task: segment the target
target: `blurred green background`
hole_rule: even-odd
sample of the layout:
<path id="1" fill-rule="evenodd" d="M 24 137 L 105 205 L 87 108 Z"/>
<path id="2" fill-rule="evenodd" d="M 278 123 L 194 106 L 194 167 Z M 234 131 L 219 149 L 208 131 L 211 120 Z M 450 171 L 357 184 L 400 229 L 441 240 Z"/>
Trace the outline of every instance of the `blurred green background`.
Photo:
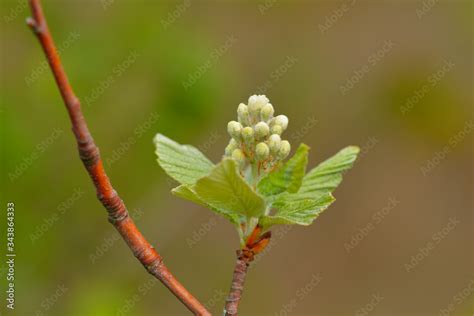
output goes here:
<path id="1" fill-rule="evenodd" d="M 244 315 L 470 315 L 474 312 L 473 229 L 473 1 L 466 1 L 201 1 L 44 1 L 43 6 L 64 64 L 100 150 L 109 176 L 144 234 L 159 251 L 176 277 L 215 314 L 220 315 L 230 282 L 239 238 L 231 225 L 205 209 L 172 196 L 169 191 L 174 184 L 157 165 L 152 139 L 158 131 L 182 143 L 194 144 L 214 161 L 219 161 L 227 142 L 226 123 L 236 117 L 236 106 L 253 94 L 267 94 L 277 111 L 291 118 L 286 136 L 295 148 L 301 141 L 311 146 L 310 166 L 314 166 L 344 146 L 357 143 L 362 149 L 361 157 L 334 194 L 338 201 L 309 227 L 276 227 L 269 249 L 250 269 L 240 311 Z M 13 201 L 16 206 L 16 308 L 13 314 L 5 309 L 5 261 L 1 266 L 1 315 L 186 315 L 188 311 L 141 267 L 110 224 L 79 159 L 67 115 L 41 49 L 23 20 L 30 14 L 25 1 L 1 0 L 1 74 L 0 78 L 1 162 L 1 256 L 5 254 L 6 202 Z"/>

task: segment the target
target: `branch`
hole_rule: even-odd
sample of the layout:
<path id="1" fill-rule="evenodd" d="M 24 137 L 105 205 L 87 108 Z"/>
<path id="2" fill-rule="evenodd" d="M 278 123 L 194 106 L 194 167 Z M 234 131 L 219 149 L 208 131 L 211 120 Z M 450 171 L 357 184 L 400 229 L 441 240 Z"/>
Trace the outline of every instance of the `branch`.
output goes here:
<path id="1" fill-rule="evenodd" d="M 261 227 L 257 225 L 248 239 L 245 246 L 242 250 L 237 250 L 237 259 L 233 275 L 230 291 L 226 300 L 224 311 L 224 316 L 233 316 L 237 315 L 239 305 L 243 291 L 245 279 L 247 274 L 248 268 L 255 255 L 261 252 L 266 247 L 270 240 L 271 236 L 271 232 L 269 231 L 261 235 Z"/>
<path id="2" fill-rule="evenodd" d="M 39 0 L 30 0 L 30 5 L 33 17 L 27 19 L 27 23 L 36 35 L 44 51 L 56 81 L 58 87 L 68 112 L 72 125 L 72 130 L 76 139 L 80 157 L 96 188 L 98 198 L 108 212 L 108 220 L 119 232 L 135 256 L 149 272 L 159 280 L 192 312 L 197 315 L 210 315 L 206 308 L 184 288 L 163 263 L 163 259 L 144 237 L 131 219 L 125 205 L 112 186 L 103 166 L 98 149 L 91 135 L 81 110 L 80 102 L 74 93 L 62 65 L 55 45 L 46 23 Z"/>

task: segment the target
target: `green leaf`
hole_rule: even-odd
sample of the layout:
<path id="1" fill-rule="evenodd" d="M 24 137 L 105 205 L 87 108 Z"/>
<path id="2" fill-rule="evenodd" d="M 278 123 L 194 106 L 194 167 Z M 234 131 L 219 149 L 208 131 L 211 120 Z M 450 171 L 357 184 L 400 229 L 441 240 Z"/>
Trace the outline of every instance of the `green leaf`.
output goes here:
<path id="1" fill-rule="evenodd" d="M 202 200 L 197 194 L 191 187 L 192 186 L 184 184 L 174 188 L 171 190 L 172 194 L 173 194 L 184 199 L 191 201 L 202 206 L 208 207 L 208 205 L 204 202 Z"/>
<path id="2" fill-rule="evenodd" d="M 215 208 L 229 211 L 249 217 L 257 217 L 261 215 L 265 208 L 265 204 L 263 198 L 254 191 L 244 180 L 240 175 L 237 170 L 235 162 L 231 159 L 226 158 L 213 169 L 209 175 L 198 180 L 194 187 L 195 191 L 204 202 Z"/>
<path id="3" fill-rule="evenodd" d="M 341 150 L 337 154 L 323 162 L 309 172 L 303 179 L 303 181 L 298 193 L 306 195 L 310 194 L 312 198 L 316 198 L 334 190 L 342 181 L 342 174 L 353 166 L 354 161 L 355 161 L 360 150 L 355 146 L 350 146 Z"/>
<path id="4" fill-rule="evenodd" d="M 286 192 L 278 196 L 271 206 L 276 209 L 275 215 L 264 216 L 260 218 L 260 224 L 266 228 L 272 225 L 279 224 L 290 224 L 309 225 L 328 207 L 336 200 L 331 193 L 341 182 L 343 172 L 351 168 L 359 152 L 359 148 L 354 146 L 350 146 L 340 150 L 337 154 L 323 162 L 309 172 L 304 178 L 298 192 L 293 194 Z"/>
<path id="5" fill-rule="evenodd" d="M 306 195 L 303 195 L 299 193 L 292 194 L 284 193 L 274 202 L 273 206 L 278 210 L 274 215 L 262 216 L 258 222 L 266 229 L 271 226 L 277 224 L 290 224 L 309 225 L 326 209 L 335 201 L 334 197 L 329 193 L 324 194 L 316 199 L 311 198 Z"/>
<path id="6" fill-rule="evenodd" d="M 175 195 L 182 198 L 193 202 L 197 204 L 201 205 L 210 209 L 218 214 L 223 216 L 238 226 L 240 224 L 241 220 L 239 215 L 225 210 L 216 208 L 211 206 L 203 201 L 193 189 L 190 185 L 181 185 L 171 190 L 171 192 Z"/>
<path id="7" fill-rule="evenodd" d="M 297 192 L 301 185 L 305 172 L 308 160 L 307 155 L 308 155 L 309 147 L 304 144 L 300 144 L 300 145 L 293 157 L 286 162 L 280 169 L 269 174 L 258 183 L 258 192 L 266 196 L 275 195 L 287 191 L 291 193 Z"/>
<path id="8" fill-rule="evenodd" d="M 209 174 L 214 166 L 214 164 L 207 158 L 195 147 L 188 145 L 181 145 L 161 134 L 157 134 L 154 139 L 159 164 L 170 177 L 183 184 L 193 184 L 200 178 Z"/>

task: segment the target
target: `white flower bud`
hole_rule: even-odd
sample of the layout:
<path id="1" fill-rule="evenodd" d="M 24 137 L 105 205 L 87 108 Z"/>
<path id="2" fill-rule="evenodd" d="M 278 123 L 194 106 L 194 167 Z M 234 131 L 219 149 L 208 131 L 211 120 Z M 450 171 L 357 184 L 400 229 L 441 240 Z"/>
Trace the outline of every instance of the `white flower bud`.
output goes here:
<path id="1" fill-rule="evenodd" d="M 277 153 L 279 151 L 281 143 L 281 139 L 279 135 L 277 134 L 273 134 L 269 137 L 268 144 L 270 149 L 273 154 Z"/>
<path id="2" fill-rule="evenodd" d="M 225 150 L 225 154 L 228 156 L 232 155 L 232 152 L 239 147 L 239 146 L 238 142 L 234 139 L 232 138 L 227 146 L 226 146 Z"/>
<path id="3" fill-rule="evenodd" d="M 258 101 L 258 96 L 256 95 L 252 95 L 248 100 L 248 109 L 251 115 L 253 115 L 257 114 L 260 109 L 261 106 L 259 102 Z"/>
<path id="4" fill-rule="evenodd" d="M 259 95 L 258 98 L 259 96 L 259 101 L 262 105 L 262 106 L 268 103 L 269 103 L 269 99 L 264 95 Z"/>
<path id="5" fill-rule="evenodd" d="M 260 113 L 261 108 L 270 101 L 268 99 L 265 95 L 254 95 L 249 98 L 248 103 L 248 108 L 251 116 L 257 117 Z"/>
<path id="6" fill-rule="evenodd" d="M 226 146 L 225 150 L 225 154 L 226 156 L 230 156 L 235 148 L 233 148 L 230 144 Z"/>
<path id="7" fill-rule="evenodd" d="M 245 142 L 249 143 L 253 142 L 254 135 L 254 131 L 252 127 L 246 127 L 242 130 L 241 134 Z"/>
<path id="8" fill-rule="evenodd" d="M 272 105 L 273 104 L 268 103 L 264 105 L 261 110 L 261 119 L 265 121 L 267 121 L 272 118 L 272 117 L 274 113 L 274 109 Z"/>
<path id="9" fill-rule="evenodd" d="M 245 163 L 245 156 L 241 149 L 235 149 L 232 153 L 232 158 L 240 165 L 241 165 Z"/>
<path id="10" fill-rule="evenodd" d="M 283 160 L 284 159 L 288 156 L 291 150 L 291 146 L 289 142 L 287 140 L 283 140 L 282 142 L 281 140 L 280 148 L 278 152 L 278 158 Z"/>
<path id="11" fill-rule="evenodd" d="M 248 112 L 248 106 L 246 104 L 242 103 L 240 103 L 237 109 L 237 113 L 238 115 L 242 114 L 246 112 Z"/>
<path id="12" fill-rule="evenodd" d="M 256 136 L 258 139 L 262 139 L 269 135 L 269 126 L 264 122 L 260 122 L 255 125 L 255 132 Z"/>
<path id="13" fill-rule="evenodd" d="M 268 158 L 269 156 L 269 149 L 268 145 L 262 142 L 257 144 L 255 150 L 256 156 L 258 160 L 264 160 Z"/>
<path id="14" fill-rule="evenodd" d="M 228 132 L 231 137 L 236 139 L 240 138 L 242 127 L 241 123 L 235 121 L 231 121 L 228 123 L 227 130 Z"/>
<path id="15" fill-rule="evenodd" d="M 249 125 L 250 123 L 248 107 L 244 103 L 240 103 L 237 110 L 238 118 L 239 122 L 244 125 Z"/>
<path id="16" fill-rule="evenodd" d="M 282 127 L 283 131 L 287 129 L 289 120 L 288 121 L 288 117 L 284 115 L 279 115 L 275 117 L 274 125 L 280 125 Z"/>
<path id="17" fill-rule="evenodd" d="M 271 133 L 274 134 L 281 135 L 283 133 L 283 129 L 281 125 L 273 125 L 271 128 Z"/>

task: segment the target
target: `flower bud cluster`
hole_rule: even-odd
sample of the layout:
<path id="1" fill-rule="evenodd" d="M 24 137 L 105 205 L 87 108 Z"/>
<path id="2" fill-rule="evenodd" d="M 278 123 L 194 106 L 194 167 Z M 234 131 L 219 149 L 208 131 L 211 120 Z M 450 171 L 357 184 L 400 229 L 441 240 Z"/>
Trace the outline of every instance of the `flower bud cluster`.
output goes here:
<path id="1" fill-rule="evenodd" d="M 289 155 L 291 148 L 290 143 L 286 140 L 282 140 L 281 136 L 288 126 L 288 118 L 284 115 L 274 116 L 274 109 L 268 98 L 264 95 L 253 95 L 248 100 L 248 104 L 240 103 L 237 109 L 238 121 L 229 121 L 227 129 L 231 139 L 225 150 L 225 155 L 234 159 L 242 169 L 249 165 L 258 165 L 259 170 L 268 172 L 274 165 L 283 160 Z"/>

